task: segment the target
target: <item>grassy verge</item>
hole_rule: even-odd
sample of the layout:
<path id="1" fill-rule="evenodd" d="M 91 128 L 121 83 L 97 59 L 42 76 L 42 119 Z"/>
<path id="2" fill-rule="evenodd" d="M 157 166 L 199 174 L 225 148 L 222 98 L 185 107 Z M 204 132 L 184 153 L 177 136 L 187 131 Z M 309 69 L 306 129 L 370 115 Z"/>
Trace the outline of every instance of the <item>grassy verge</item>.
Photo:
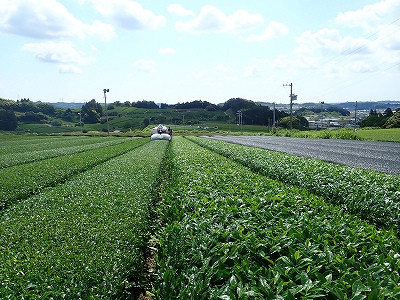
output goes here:
<path id="1" fill-rule="evenodd" d="M 375 128 L 373 129 L 361 129 L 357 131 L 357 135 L 366 140 L 381 141 L 383 141 L 400 142 L 400 128 L 380 129 Z"/>

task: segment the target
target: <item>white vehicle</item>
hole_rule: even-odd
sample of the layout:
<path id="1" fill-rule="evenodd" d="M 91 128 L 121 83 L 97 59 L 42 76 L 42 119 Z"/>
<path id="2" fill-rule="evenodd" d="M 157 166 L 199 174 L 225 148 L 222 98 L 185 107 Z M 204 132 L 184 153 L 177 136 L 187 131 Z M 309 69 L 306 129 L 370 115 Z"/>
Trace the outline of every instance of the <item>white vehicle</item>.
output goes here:
<path id="1" fill-rule="evenodd" d="M 151 140 L 166 140 L 170 141 L 172 136 L 172 130 L 161 124 L 159 124 L 159 125 L 153 128 L 151 132 L 152 133 L 151 138 Z"/>

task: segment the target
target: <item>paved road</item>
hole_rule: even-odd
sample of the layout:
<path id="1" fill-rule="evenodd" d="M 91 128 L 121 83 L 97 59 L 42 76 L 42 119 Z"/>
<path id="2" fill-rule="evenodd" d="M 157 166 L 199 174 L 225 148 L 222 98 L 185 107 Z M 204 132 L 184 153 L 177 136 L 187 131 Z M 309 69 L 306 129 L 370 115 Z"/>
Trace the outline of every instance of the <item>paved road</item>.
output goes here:
<path id="1" fill-rule="evenodd" d="M 309 157 L 321 160 L 358 168 L 369 169 L 392 174 L 400 174 L 400 143 L 388 142 L 377 142 L 329 139 L 290 138 L 288 137 L 264 136 L 215 136 L 210 138 L 256 147 L 302 156 Z"/>

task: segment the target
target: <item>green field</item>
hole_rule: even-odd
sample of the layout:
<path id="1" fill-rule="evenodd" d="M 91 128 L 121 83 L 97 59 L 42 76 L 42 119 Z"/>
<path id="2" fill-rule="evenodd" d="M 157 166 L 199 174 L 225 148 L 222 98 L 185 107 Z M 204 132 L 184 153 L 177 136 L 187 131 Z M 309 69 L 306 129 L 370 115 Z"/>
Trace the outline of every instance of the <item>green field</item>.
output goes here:
<path id="1" fill-rule="evenodd" d="M 392 128 L 388 129 L 362 129 L 357 131 L 357 135 L 359 135 L 362 139 L 378 141 L 383 141 L 400 142 L 400 128 Z"/>
<path id="2" fill-rule="evenodd" d="M 0 135 L 0 268 L 0 299 L 145 299 L 192 299 L 400 299 L 400 210 L 399 205 L 400 177 L 371 171 L 354 169 L 305 158 L 195 137 L 174 136 L 172 141 L 152 141 L 148 138 L 68 136 Z"/>

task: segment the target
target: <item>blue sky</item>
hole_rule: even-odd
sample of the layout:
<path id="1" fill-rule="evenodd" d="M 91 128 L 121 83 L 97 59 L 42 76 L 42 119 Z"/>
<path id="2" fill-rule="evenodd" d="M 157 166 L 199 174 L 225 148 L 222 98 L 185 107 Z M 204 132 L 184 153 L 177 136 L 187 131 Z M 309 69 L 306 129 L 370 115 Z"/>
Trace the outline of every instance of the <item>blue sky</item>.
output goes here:
<path id="1" fill-rule="evenodd" d="M 0 0 L 0 97 L 10 99 L 29 98 L 33 101 L 54 102 L 82 102 L 92 100 L 103 101 L 103 89 L 108 88 L 107 102 L 145 100 L 172 104 L 198 100 L 221 103 L 235 97 L 267 102 L 288 103 L 290 88 L 282 85 L 293 82 L 293 93 L 297 94 L 299 102 L 326 102 L 400 100 L 400 0 L 337 0 L 333 1 L 311 0 L 211 0 L 207 2 L 195 0 L 177 1 L 151 0 Z"/>

